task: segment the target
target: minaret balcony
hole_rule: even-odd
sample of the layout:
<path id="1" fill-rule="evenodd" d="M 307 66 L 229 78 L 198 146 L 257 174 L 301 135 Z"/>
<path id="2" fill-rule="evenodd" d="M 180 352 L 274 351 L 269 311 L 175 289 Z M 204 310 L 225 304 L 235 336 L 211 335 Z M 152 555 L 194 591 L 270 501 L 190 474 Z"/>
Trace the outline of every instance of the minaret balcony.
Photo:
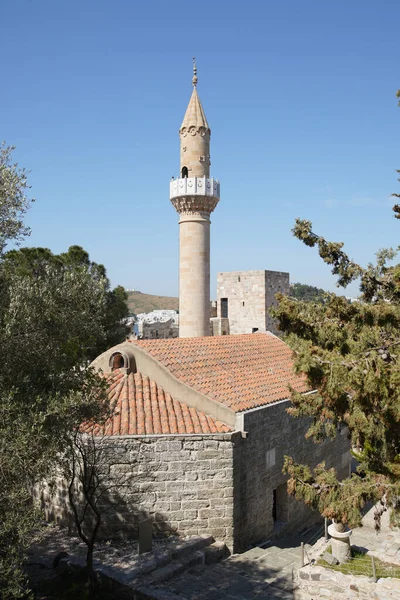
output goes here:
<path id="1" fill-rule="evenodd" d="M 220 196 L 220 184 L 218 180 L 213 178 L 203 177 L 191 177 L 171 180 L 170 185 L 170 200 L 183 196 L 208 196 L 219 200 Z"/>

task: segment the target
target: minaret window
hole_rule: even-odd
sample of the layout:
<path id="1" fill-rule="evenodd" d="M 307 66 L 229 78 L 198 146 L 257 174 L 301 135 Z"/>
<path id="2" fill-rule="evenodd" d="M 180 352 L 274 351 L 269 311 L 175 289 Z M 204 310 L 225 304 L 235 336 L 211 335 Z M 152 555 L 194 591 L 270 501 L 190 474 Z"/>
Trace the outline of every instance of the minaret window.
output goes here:
<path id="1" fill-rule="evenodd" d="M 185 165 L 183 168 L 182 166 L 182 173 L 181 171 L 182 177 L 183 178 L 187 178 L 188 176 L 188 169 Z"/>

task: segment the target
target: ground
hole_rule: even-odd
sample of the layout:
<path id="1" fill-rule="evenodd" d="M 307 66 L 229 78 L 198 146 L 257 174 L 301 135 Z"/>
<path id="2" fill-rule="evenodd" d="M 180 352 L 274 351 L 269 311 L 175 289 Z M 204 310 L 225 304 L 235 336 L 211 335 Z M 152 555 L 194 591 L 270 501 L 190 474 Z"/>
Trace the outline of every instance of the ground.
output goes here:
<path id="1" fill-rule="evenodd" d="M 150 588 L 177 600 L 241 600 L 293 599 L 293 573 L 301 564 L 302 556 L 301 543 L 305 543 L 304 562 L 309 563 L 313 550 L 311 546 L 317 540 L 323 538 L 324 526 L 319 525 L 296 536 L 286 537 L 280 540 L 269 540 L 261 547 L 255 547 L 240 555 L 234 555 L 214 565 L 197 564 L 159 584 L 150 584 Z M 28 570 L 35 590 L 37 600 L 63 600 L 68 597 L 56 591 L 55 595 L 48 592 L 48 581 L 52 579 L 55 586 L 60 585 L 55 578 L 56 572 L 52 567 L 53 561 L 58 552 L 65 551 L 72 555 L 84 557 L 85 553 L 85 545 L 77 538 L 69 537 L 66 531 L 49 525 L 46 529 L 43 539 L 33 544 L 30 552 Z M 354 529 L 351 540 L 353 545 L 367 549 L 376 556 L 387 562 L 400 564 L 400 532 L 389 530 L 378 534 L 369 527 Z M 95 553 L 96 560 L 123 573 L 127 581 L 137 575 L 138 555 L 137 540 L 125 542 L 100 542 Z M 154 547 L 157 553 L 176 541 L 176 537 L 167 539 L 154 541 Z M 115 588 L 110 595 L 103 598 L 123 598 L 125 593 L 122 588 L 116 593 Z M 141 556 L 145 560 L 152 560 L 152 552 Z M 87 597 L 74 595 L 69 597 L 80 600 Z M 60 588 L 63 593 L 67 581 L 64 577 L 64 585 Z"/>

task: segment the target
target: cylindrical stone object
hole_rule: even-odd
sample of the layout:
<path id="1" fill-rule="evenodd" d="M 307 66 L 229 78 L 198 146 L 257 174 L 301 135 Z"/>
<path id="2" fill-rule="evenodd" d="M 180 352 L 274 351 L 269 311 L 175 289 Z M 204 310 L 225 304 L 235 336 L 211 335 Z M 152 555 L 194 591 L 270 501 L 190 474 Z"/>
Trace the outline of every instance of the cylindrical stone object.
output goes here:
<path id="1" fill-rule="evenodd" d="M 335 524 L 331 524 L 328 528 L 328 532 L 331 537 L 332 555 L 341 563 L 346 562 L 351 556 L 350 537 L 353 531 L 351 530 L 340 532 L 336 530 Z"/>

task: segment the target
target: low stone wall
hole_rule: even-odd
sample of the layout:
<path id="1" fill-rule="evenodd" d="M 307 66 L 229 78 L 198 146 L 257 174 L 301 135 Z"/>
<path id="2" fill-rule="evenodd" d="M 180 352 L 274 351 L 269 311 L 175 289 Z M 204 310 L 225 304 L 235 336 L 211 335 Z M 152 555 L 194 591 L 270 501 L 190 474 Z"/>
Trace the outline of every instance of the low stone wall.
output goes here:
<path id="1" fill-rule="evenodd" d="M 371 577 L 347 575 L 315 565 L 309 565 L 300 569 L 295 576 L 296 588 L 294 594 L 294 600 L 324 600 L 332 598 L 336 600 L 348 600 L 353 598 L 369 600 L 387 600 L 391 599 L 396 600 L 400 599 L 400 580 L 392 578 L 381 578 L 375 583 Z"/>
<path id="2" fill-rule="evenodd" d="M 123 478 L 129 479 L 129 489 L 114 489 L 104 496 L 104 526 L 102 530 L 102 537 L 124 538 L 136 535 L 139 519 L 150 515 L 154 520 L 155 532 L 174 532 L 186 535 L 210 534 L 216 539 L 223 541 L 232 551 L 234 530 L 233 515 L 233 442 L 240 434 L 182 436 L 177 435 L 144 437 L 124 436 L 101 438 L 106 442 L 108 457 L 106 487 Z M 47 484 L 38 493 L 47 519 L 64 525 L 72 523 L 68 502 L 66 482 L 59 481 L 52 495 Z"/>

